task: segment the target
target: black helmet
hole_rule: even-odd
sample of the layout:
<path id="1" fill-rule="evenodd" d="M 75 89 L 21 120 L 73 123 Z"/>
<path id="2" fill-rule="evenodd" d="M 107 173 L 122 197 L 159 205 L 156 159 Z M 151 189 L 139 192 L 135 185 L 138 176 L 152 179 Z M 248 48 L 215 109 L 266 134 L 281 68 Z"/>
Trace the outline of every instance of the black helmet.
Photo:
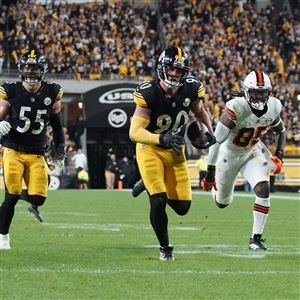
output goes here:
<path id="1" fill-rule="evenodd" d="M 37 55 L 34 49 L 30 51 L 26 52 L 20 59 L 18 63 L 18 68 L 21 74 L 21 79 L 23 80 L 30 85 L 34 85 L 43 79 L 44 74 L 47 72 L 48 68 L 48 64 L 46 59 L 42 56 Z"/>
<path id="2" fill-rule="evenodd" d="M 157 66 L 157 72 L 159 79 L 163 81 L 168 87 L 168 88 L 172 88 L 177 87 L 182 85 L 184 80 L 187 76 L 190 70 L 190 66 L 188 57 L 185 51 L 183 51 L 180 47 L 173 46 L 169 47 L 161 53 L 158 59 Z M 174 78 L 170 78 L 168 74 L 169 68 L 174 68 L 180 70 L 181 76 L 179 79 L 174 80 Z"/>

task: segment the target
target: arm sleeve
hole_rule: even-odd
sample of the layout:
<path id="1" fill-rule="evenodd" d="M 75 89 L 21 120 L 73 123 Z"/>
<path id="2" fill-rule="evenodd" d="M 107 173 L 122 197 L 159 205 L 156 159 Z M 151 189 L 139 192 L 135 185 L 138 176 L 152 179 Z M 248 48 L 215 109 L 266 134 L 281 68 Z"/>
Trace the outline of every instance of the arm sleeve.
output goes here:
<path id="1" fill-rule="evenodd" d="M 160 135 L 152 133 L 146 129 L 150 121 L 144 118 L 133 116 L 131 120 L 131 124 L 129 134 L 130 138 L 132 141 L 144 144 L 153 145 L 158 145 L 159 143 L 159 139 Z"/>
<path id="2" fill-rule="evenodd" d="M 65 143 L 65 137 L 62 124 L 60 117 L 60 113 L 55 113 L 50 115 L 50 125 L 52 126 L 53 130 L 53 137 L 54 143 L 56 147 L 60 145 L 64 145 Z"/>
<path id="3" fill-rule="evenodd" d="M 211 165 L 216 165 L 218 157 L 221 144 L 225 141 L 230 133 L 230 129 L 222 123 L 220 122 L 218 122 L 215 132 L 216 144 L 212 145 L 209 149 L 208 160 L 208 164 Z"/>

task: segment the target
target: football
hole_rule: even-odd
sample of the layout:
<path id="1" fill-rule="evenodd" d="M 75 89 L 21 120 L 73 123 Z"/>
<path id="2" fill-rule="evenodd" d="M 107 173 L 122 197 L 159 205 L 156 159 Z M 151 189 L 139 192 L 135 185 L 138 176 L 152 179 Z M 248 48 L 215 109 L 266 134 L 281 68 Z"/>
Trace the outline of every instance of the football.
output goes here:
<path id="1" fill-rule="evenodd" d="M 192 144 L 195 148 L 202 149 L 207 148 L 208 142 L 209 144 L 208 137 L 206 134 L 208 131 L 207 127 L 202 123 L 195 120 L 196 121 L 192 121 L 188 126 L 187 131 L 187 135 Z"/>

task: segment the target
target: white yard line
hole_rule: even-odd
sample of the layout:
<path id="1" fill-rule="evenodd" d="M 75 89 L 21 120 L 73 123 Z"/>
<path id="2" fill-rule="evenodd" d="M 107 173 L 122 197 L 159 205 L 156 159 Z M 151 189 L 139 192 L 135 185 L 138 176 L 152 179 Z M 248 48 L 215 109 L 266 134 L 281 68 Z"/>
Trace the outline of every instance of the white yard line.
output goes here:
<path id="1" fill-rule="evenodd" d="M 200 271 L 194 270 L 182 270 L 184 269 L 169 271 L 148 270 L 128 269 L 125 268 L 121 269 L 101 269 L 97 268 L 95 269 L 73 268 L 66 268 L 62 269 L 60 268 L 56 269 L 54 268 L 52 269 L 40 267 L 38 268 L 26 268 L 20 269 L 12 268 L 10 269 L 0 268 L 0 273 L 69 273 L 102 274 L 113 274 L 152 275 L 202 275 L 206 276 L 215 275 L 235 275 L 239 276 L 244 275 L 248 276 L 255 275 L 253 276 L 262 275 L 274 275 L 276 276 L 281 275 L 285 275 L 300 276 L 300 271 L 287 271 L 283 270 L 265 271 L 233 271 L 211 270 Z M 172 262 L 173 265 L 177 262 Z"/>
<path id="2" fill-rule="evenodd" d="M 295 196 L 280 195 L 276 195 L 272 193 L 271 192 L 270 197 L 271 199 L 284 200 L 291 200 L 300 201 L 300 195 L 296 193 L 295 192 Z M 234 194 L 234 197 L 254 198 L 255 196 L 255 194 L 253 193 L 248 193 L 238 192 Z M 193 194 L 196 195 L 211 195 L 211 194 L 206 192 L 200 191 L 193 191 Z"/>
<path id="3" fill-rule="evenodd" d="M 286 200 L 293 200 L 300 201 L 300 197 L 299 193 L 295 193 L 294 192 L 295 196 L 289 196 L 282 194 L 281 195 L 279 191 L 278 194 L 271 193 L 270 197 L 273 199 Z M 255 197 L 254 193 L 246 193 L 238 191 L 239 192 L 235 192 L 234 196 L 236 197 L 240 197 L 251 198 Z M 192 190 L 192 194 L 195 195 L 205 195 L 210 196 L 211 194 L 210 192 L 206 192 L 199 190 Z M 133 192 L 129 189 L 122 189 L 124 190 L 120 190 L 120 192 Z M 95 191 L 100 191 L 111 192 L 111 190 L 93 190 Z"/>

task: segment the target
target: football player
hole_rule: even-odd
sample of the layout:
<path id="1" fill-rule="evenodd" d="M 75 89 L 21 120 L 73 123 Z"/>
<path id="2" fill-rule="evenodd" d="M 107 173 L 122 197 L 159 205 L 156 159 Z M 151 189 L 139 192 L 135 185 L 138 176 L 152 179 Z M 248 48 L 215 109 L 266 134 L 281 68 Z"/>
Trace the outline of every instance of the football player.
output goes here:
<path id="1" fill-rule="evenodd" d="M 249 245 L 249 249 L 256 250 L 267 250 L 267 248 L 263 243 L 262 234 L 268 215 L 270 207 L 270 194 L 269 173 L 271 169 L 275 169 L 274 174 L 280 173 L 282 168 L 282 160 L 284 152 L 286 137 L 285 127 L 280 115 L 282 107 L 280 100 L 271 96 L 272 87 L 270 79 L 268 75 L 258 69 L 249 73 L 244 80 L 244 88 L 239 95 L 226 103 L 225 111 L 215 129 L 215 135 L 217 143 L 210 148 L 208 159 L 208 171 L 206 176 L 202 181 L 203 189 L 207 191 L 212 189 L 213 198 L 217 206 L 221 208 L 227 207 L 233 200 L 233 193 L 236 179 L 239 171 L 249 183 L 256 195 L 253 211 L 253 227 Z M 270 126 L 277 137 L 277 142 L 275 156 L 270 155 L 266 147 L 259 143 L 260 136 L 267 131 Z"/>
<path id="2" fill-rule="evenodd" d="M 189 111 L 193 112 L 197 120 L 202 121 L 208 129 L 210 138 L 210 144 L 214 143 L 213 131 L 209 116 L 205 110 L 202 101 L 205 94 L 205 89 L 201 82 L 195 78 L 188 76 L 190 69 L 188 55 L 179 47 L 171 46 L 161 53 L 158 59 L 156 70 L 158 76 L 158 80 L 148 81 L 143 83 L 137 87 L 134 93 L 134 100 L 137 105 L 132 119 L 129 133 L 131 140 L 137 143 L 136 148 L 137 161 L 142 180 L 137 185 L 138 192 L 133 191 L 136 197 L 145 187 L 149 195 L 150 205 L 150 221 L 160 244 L 160 260 L 174 260 L 173 247 L 169 244 L 168 227 L 168 218 L 165 210 L 167 204 L 179 215 L 185 215 L 189 210 L 192 198 L 190 181 L 186 161 L 183 137 L 186 125 L 189 119 Z"/>
<path id="3" fill-rule="evenodd" d="M 36 218 L 41 217 L 37 208 L 45 202 L 48 191 L 49 170 L 44 158 L 44 153 L 46 149 L 46 128 L 49 122 L 53 129 L 53 136 L 56 149 L 56 155 L 57 163 L 61 165 L 65 157 L 65 142 L 63 129 L 60 116 L 61 106 L 61 100 L 63 93 L 61 86 L 55 83 L 49 83 L 43 80 L 48 67 L 46 59 L 42 56 L 38 55 L 34 49 L 24 54 L 19 61 L 18 66 L 21 76 L 21 81 L 13 83 L 6 83 L 0 86 L 0 134 L 2 137 L 2 144 L 4 148 L 3 156 L 5 191 L 5 198 L 0 208 L 0 249 L 10 249 L 9 230 L 12 219 L 14 215 L 15 206 L 22 193 L 22 178 L 27 186 L 27 194 L 21 197 L 32 204 L 30 210 L 35 214 Z"/>

